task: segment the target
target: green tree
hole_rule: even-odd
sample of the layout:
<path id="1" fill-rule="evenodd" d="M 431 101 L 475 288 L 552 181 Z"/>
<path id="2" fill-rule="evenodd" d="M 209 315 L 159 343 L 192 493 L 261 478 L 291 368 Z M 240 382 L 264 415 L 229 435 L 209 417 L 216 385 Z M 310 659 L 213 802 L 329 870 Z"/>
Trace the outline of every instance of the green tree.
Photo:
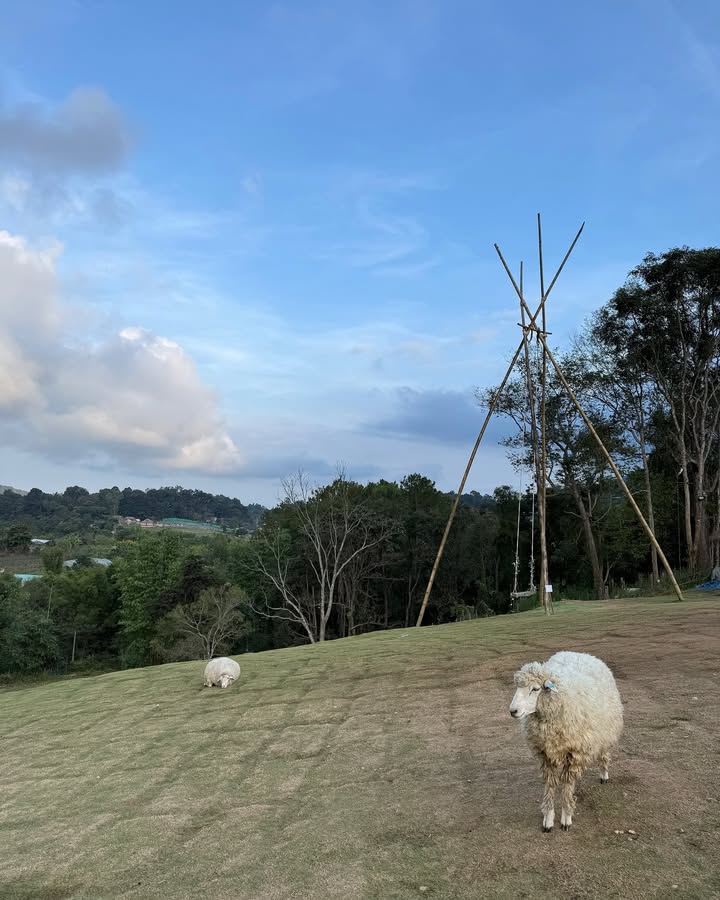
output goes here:
<path id="1" fill-rule="evenodd" d="M 6 540 L 6 547 L 11 552 L 28 553 L 32 537 L 32 531 L 29 525 L 23 524 L 14 524 L 8 530 Z"/>
<path id="2" fill-rule="evenodd" d="M 41 556 L 43 567 L 46 573 L 57 575 L 61 573 L 63 569 L 64 554 L 62 547 L 54 545 L 44 547 Z"/>
<path id="3" fill-rule="evenodd" d="M 11 674 L 32 674 L 53 669 L 59 664 L 60 654 L 57 633 L 42 610 L 27 602 L 23 589 L 12 576 L 0 575 L 0 672 Z"/>
<path id="4" fill-rule="evenodd" d="M 120 590 L 120 619 L 125 665 L 132 667 L 142 665 L 149 661 L 150 644 L 155 634 L 155 623 L 152 616 L 152 612 L 161 594 L 174 588 L 179 577 L 181 564 L 181 547 L 179 535 L 171 531 L 163 531 L 158 534 L 144 535 L 116 565 L 117 571 L 115 576 Z"/>
<path id="5" fill-rule="evenodd" d="M 552 489 L 566 491 L 574 502 L 584 538 L 596 596 L 600 599 L 604 598 L 607 575 L 603 568 L 598 539 L 596 508 L 607 483 L 608 465 L 577 409 L 554 372 L 548 374 L 545 408 L 546 412 L 547 480 Z M 560 365 L 589 414 L 595 428 L 618 463 L 623 466 L 627 448 L 622 438 L 623 425 L 597 405 L 593 406 L 591 389 L 596 376 L 589 366 L 587 357 L 577 352 L 560 357 Z M 516 466 L 531 468 L 534 464 L 529 425 L 529 411 L 526 382 L 522 376 L 509 381 L 497 405 L 498 412 L 507 416 L 516 424 L 519 431 L 505 442 L 511 449 L 511 457 Z M 496 392 L 492 389 L 483 395 L 484 405 L 488 405 L 490 396 Z"/>
<path id="6" fill-rule="evenodd" d="M 692 249 L 683 246 L 659 255 L 648 254 L 642 264 L 633 269 L 625 285 L 618 290 L 598 315 L 594 331 L 610 350 L 651 380 L 666 410 L 671 428 L 674 455 L 680 470 L 684 500 L 684 529 L 691 571 L 708 568 L 711 563 L 708 506 L 710 485 L 720 482 L 717 477 L 720 416 L 720 248 Z M 720 526 L 720 486 L 717 486 L 716 525 Z"/>

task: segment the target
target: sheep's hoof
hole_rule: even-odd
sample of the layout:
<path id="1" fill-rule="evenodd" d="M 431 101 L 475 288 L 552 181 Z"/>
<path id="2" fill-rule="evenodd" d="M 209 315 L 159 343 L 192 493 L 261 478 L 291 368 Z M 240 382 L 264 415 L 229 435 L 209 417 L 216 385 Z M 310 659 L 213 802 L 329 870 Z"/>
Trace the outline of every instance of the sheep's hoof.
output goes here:
<path id="1" fill-rule="evenodd" d="M 572 825 L 566 824 L 561 824 L 561 829 L 566 832 L 570 830 L 571 826 Z"/>
<path id="2" fill-rule="evenodd" d="M 547 827 L 543 825 L 542 829 L 543 833 L 549 833 L 553 831 L 553 827 Z"/>

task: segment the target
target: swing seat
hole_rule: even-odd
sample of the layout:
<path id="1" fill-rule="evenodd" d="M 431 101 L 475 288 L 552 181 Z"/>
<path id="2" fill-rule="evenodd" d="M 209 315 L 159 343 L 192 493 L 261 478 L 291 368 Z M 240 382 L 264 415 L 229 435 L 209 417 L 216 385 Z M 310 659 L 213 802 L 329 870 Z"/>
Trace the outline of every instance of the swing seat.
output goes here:
<path id="1" fill-rule="evenodd" d="M 533 596 L 537 594 L 537 588 L 532 588 L 534 589 L 523 591 L 513 591 L 510 596 L 514 599 L 526 598 Z"/>

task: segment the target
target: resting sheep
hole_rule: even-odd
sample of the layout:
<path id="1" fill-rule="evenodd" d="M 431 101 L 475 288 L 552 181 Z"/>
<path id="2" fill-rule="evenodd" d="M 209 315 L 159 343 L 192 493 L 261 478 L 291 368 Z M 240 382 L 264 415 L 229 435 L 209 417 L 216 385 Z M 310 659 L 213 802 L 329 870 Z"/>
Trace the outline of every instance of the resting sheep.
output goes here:
<path id="1" fill-rule="evenodd" d="M 565 651 L 554 654 L 545 664 L 534 662 L 524 665 L 514 676 L 516 691 L 510 706 L 511 716 L 522 720 L 525 733 L 531 748 L 541 763 L 545 788 L 541 808 L 543 815 L 543 832 L 553 830 L 555 789 L 560 785 L 561 815 L 561 828 L 566 831 L 571 827 L 575 803 L 575 784 L 586 768 L 597 761 L 601 767 L 601 783 L 607 783 L 610 752 L 619 739 L 623 728 L 622 702 L 612 673 L 605 663 L 589 654 Z"/>
<path id="2" fill-rule="evenodd" d="M 240 665 L 235 661 L 226 657 L 214 658 L 207 664 L 204 674 L 204 686 L 207 687 L 219 686 L 221 688 L 226 688 L 236 680 L 240 674 Z"/>

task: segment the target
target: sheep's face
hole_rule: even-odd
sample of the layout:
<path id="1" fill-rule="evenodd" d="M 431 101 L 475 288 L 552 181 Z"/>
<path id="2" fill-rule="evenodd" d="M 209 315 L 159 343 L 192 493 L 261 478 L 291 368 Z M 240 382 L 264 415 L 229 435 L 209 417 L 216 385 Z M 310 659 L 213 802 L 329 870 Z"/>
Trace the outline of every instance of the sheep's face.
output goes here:
<path id="1" fill-rule="evenodd" d="M 538 699 L 545 693 L 558 691 L 556 687 L 543 670 L 539 663 L 528 663 L 516 672 L 514 678 L 516 689 L 509 710 L 512 717 L 522 719 L 537 712 Z"/>
<path id="2" fill-rule="evenodd" d="M 227 674 L 222 674 L 219 680 L 219 686 L 222 688 L 227 688 L 234 680 L 232 676 Z"/>

